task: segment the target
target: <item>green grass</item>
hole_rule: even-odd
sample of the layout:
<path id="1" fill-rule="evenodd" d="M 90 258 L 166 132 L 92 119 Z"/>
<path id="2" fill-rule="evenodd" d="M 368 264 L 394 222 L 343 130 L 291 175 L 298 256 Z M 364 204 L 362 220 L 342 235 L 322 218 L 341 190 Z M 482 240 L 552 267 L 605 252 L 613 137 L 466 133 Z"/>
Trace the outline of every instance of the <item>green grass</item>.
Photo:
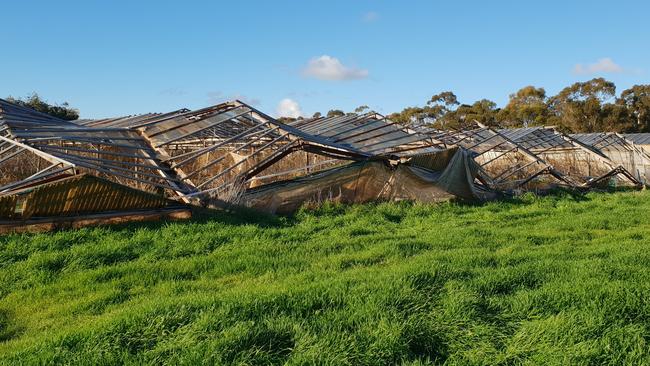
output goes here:
<path id="1" fill-rule="evenodd" d="M 0 364 L 328 364 L 332 365 L 397 364 L 650 364 L 650 191 L 576 196 L 562 195 L 542 197 L 526 196 L 517 200 L 482 205 L 389 203 L 352 206 L 329 205 L 284 219 L 245 212 L 204 215 L 188 222 L 162 223 L 93 228 L 49 234 L 0 236 Z"/>

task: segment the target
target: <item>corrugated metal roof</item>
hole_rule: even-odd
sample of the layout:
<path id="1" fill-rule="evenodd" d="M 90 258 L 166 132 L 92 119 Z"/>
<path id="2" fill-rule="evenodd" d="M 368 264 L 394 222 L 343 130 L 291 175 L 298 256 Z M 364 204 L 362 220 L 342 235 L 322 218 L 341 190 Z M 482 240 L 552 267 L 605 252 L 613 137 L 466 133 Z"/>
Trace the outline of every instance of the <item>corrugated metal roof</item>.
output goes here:
<path id="1" fill-rule="evenodd" d="M 157 187 L 174 191 L 185 199 L 201 194 L 206 197 L 240 181 L 250 179 L 288 155 L 299 150 L 341 160 L 364 160 L 371 157 L 385 158 L 440 151 L 441 147 L 432 141 L 431 137 L 403 127 L 374 112 L 361 115 L 347 115 L 340 117 L 300 120 L 290 124 L 285 124 L 240 101 L 227 102 L 194 111 L 180 110 L 162 114 L 155 113 L 95 120 L 80 120 L 73 124 L 2 100 L 0 106 L 0 130 L 2 143 L 14 150 L 0 149 L 0 159 L 13 159 L 12 151 L 42 153 L 70 167 L 81 167 L 105 177 L 153 190 Z M 35 179 L 26 178 L 16 183 L 20 186 L 31 182 Z M 306 159 L 305 168 L 311 164 Z"/>
<path id="2" fill-rule="evenodd" d="M 629 151 L 633 148 L 627 139 L 623 136 L 616 133 L 608 132 L 597 132 L 595 133 L 582 133 L 570 135 L 571 137 L 584 144 L 600 150 L 617 151 Z"/>
<path id="3" fill-rule="evenodd" d="M 518 128 L 500 129 L 497 131 L 510 140 L 518 141 L 518 140 L 535 131 L 542 129 L 542 127 L 528 127 L 524 128 Z"/>
<path id="4" fill-rule="evenodd" d="M 322 117 L 295 121 L 290 125 L 306 133 L 323 139 L 331 144 L 339 144 L 369 155 L 396 154 L 395 155 L 432 152 L 441 150 L 441 146 L 435 144 L 429 135 L 400 125 L 375 112 L 371 112 L 361 115 L 352 114 L 333 117 Z"/>
<path id="5" fill-rule="evenodd" d="M 624 134 L 624 137 L 629 140 L 636 144 L 641 145 L 650 145 L 650 133 L 631 133 L 627 134 Z"/>
<path id="6" fill-rule="evenodd" d="M 544 127 L 528 127 L 526 128 L 502 129 L 498 131 L 507 138 L 519 144 L 523 147 L 529 149 L 540 149 L 563 148 L 571 148 L 574 146 L 556 133 L 553 129 Z"/>
<path id="7" fill-rule="evenodd" d="M 0 124 L 5 124 L 9 127 L 15 129 L 23 129 L 45 127 L 55 126 L 58 127 L 77 127 L 74 123 L 47 115 L 25 107 L 0 99 Z"/>
<path id="8" fill-rule="evenodd" d="M 575 139 L 584 144 L 591 145 L 599 141 L 603 138 L 603 133 L 579 133 L 577 134 L 570 134 L 569 136 Z"/>

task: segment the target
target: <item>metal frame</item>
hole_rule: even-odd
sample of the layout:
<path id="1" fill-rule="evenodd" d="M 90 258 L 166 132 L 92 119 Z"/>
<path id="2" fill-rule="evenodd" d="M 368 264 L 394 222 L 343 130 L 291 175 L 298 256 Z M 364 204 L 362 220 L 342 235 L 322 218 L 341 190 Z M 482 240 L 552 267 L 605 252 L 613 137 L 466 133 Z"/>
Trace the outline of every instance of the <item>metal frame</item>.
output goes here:
<path id="1" fill-rule="evenodd" d="M 162 114 L 156 113 L 97 120 L 63 121 L 0 99 L 0 168 L 27 153 L 48 162 L 14 182 L 7 182 L 0 189 L 1 194 L 61 176 L 89 173 L 139 189 L 162 193 L 185 202 L 207 204 L 220 201 L 221 194 L 238 186 L 244 190 L 253 182 L 270 182 L 309 174 L 353 161 L 380 160 L 394 164 L 408 162 L 411 157 L 457 147 L 468 150 L 480 166 L 477 180 L 495 190 L 522 189 L 530 183 L 541 181 L 548 177 L 556 184 L 577 188 L 590 188 L 606 179 L 616 176 L 638 185 L 639 181 L 622 165 L 614 163 L 607 153 L 615 147 L 636 153 L 650 165 L 650 157 L 619 134 L 606 134 L 588 144 L 548 127 L 512 130 L 498 130 L 478 124 L 478 128 L 461 131 L 440 131 L 423 127 L 411 128 L 405 127 L 376 112 L 296 120 L 286 124 L 240 101 L 227 102 L 193 111 L 182 109 Z M 543 155 L 558 151 L 576 151 L 591 157 L 602 169 L 598 176 L 575 176 L 552 165 Z M 289 154 L 304 153 L 304 159 L 288 159 Z"/>

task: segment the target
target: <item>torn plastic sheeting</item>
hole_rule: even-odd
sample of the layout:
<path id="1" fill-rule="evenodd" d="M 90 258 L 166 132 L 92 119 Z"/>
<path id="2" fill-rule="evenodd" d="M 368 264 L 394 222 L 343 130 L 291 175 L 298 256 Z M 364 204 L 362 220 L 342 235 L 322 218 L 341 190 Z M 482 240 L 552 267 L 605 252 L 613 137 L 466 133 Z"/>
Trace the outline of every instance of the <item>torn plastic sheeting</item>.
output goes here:
<path id="1" fill-rule="evenodd" d="M 381 161 L 371 161 L 354 163 L 297 179 L 275 183 L 251 189 L 244 194 L 242 204 L 249 207 L 273 213 L 291 213 L 306 203 L 329 201 L 348 203 L 360 203 L 378 200 L 409 200 L 421 202 L 442 202 L 458 197 L 469 199 L 479 199 L 483 197 L 475 191 L 473 184 L 477 169 L 475 164 L 464 150 L 459 149 L 453 156 L 444 171 L 434 171 L 417 166 L 401 164 L 391 167 Z"/>

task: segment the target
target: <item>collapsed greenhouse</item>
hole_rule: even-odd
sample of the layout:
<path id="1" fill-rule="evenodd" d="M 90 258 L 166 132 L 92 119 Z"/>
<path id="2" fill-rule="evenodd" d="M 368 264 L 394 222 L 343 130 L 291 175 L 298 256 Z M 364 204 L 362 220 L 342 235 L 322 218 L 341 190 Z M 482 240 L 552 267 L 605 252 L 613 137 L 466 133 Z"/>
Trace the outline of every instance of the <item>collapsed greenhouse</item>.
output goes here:
<path id="1" fill-rule="evenodd" d="M 182 109 L 162 114 L 157 113 L 98 120 L 63 121 L 0 99 L 0 220 L 6 225 L 50 218 L 87 218 L 97 214 L 109 217 L 186 212 L 188 206 L 222 207 L 238 205 L 273 213 L 289 213 L 305 204 L 332 200 L 340 202 L 365 202 L 375 200 L 409 200 L 432 202 L 452 199 L 485 200 L 524 190 L 541 190 L 560 186 L 582 190 L 612 184 L 640 187 L 646 180 L 647 153 L 617 133 L 598 136 L 569 136 L 547 127 L 507 130 L 499 130 L 479 125 L 474 129 L 462 131 L 443 131 L 402 126 L 375 112 L 305 119 L 284 123 L 240 101 L 228 102 L 197 110 Z"/>

